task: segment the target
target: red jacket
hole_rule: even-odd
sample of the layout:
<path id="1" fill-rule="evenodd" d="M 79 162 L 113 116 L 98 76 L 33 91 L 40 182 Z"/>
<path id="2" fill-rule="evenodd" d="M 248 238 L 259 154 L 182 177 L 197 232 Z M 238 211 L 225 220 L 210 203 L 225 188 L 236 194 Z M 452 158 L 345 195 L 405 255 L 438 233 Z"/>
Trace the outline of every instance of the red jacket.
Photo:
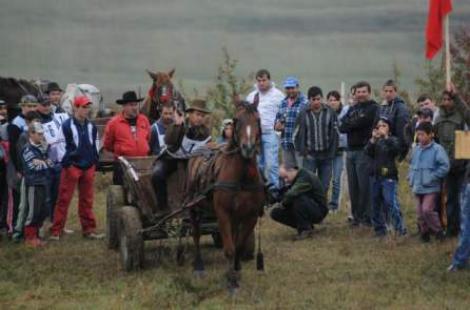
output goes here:
<path id="1" fill-rule="evenodd" d="M 132 133 L 131 127 L 128 122 L 123 116 L 122 113 L 114 117 L 107 123 L 104 134 L 104 148 L 112 153 L 116 156 L 148 156 L 150 151 L 149 144 L 150 134 L 151 130 L 149 122 L 146 116 L 140 113 L 137 117 L 136 128 L 136 132 Z"/>

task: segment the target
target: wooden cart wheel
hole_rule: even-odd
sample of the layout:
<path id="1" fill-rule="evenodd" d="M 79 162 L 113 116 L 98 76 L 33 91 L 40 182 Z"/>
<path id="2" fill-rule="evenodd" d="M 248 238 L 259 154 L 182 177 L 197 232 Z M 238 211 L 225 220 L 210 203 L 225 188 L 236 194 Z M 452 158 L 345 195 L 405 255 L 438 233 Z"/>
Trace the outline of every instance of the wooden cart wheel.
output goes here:
<path id="1" fill-rule="evenodd" d="M 111 185 L 108 189 L 107 193 L 106 204 L 106 218 L 107 216 L 106 225 L 106 242 L 109 249 L 113 249 L 117 250 L 119 246 L 118 224 L 119 220 L 118 217 L 117 212 L 125 203 L 124 194 L 122 186 L 116 185 Z"/>
<path id="2" fill-rule="evenodd" d="M 141 234 L 142 224 L 139 211 L 137 208 L 130 206 L 123 206 L 119 211 L 119 241 L 120 253 L 122 265 L 125 271 L 133 271 L 141 269 L 143 267 L 144 257 L 144 241 Z"/>

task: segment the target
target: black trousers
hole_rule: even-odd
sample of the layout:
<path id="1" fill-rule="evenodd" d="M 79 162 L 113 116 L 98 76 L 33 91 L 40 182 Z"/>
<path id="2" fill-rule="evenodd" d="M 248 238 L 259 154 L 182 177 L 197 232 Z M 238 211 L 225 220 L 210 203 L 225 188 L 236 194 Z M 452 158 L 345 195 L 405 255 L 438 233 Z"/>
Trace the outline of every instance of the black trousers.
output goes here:
<path id="1" fill-rule="evenodd" d="M 328 210 L 326 206 L 322 206 L 306 195 L 301 195 L 296 198 L 291 206 L 276 207 L 271 212 L 272 219 L 280 223 L 291 227 L 298 230 L 298 232 L 311 229 L 313 228 L 313 224 L 318 224 L 326 217 Z"/>
<path id="2" fill-rule="evenodd" d="M 167 184 L 166 180 L 177 168 L 178 160 L 174 159 L 162 159 L 158 160 L 154 168 L 152 176 L 152 182 L 157 199 L 158 209 L 164 209 L 168 207 L 167 190 Z"/>
<path id="3" fill-rule="evenodd" d="M 7 224 L 6 219 L 7 221 L 8 201 L 8 186 L 6 176 L 7 178 L 6 167 L 4 161 L 0 159 L 0 230 L 5 229 L 7 228 Z"/>
<path id="4" fill-rule="evenodd" d="M 452 236 L 458 236 L 460 229 L 460 192 L 463 182 L 465 172 L 455 172 L 451 171 L 446 178 L 447 194 L 448 192 L 447 201 L 447 233 Z"/>

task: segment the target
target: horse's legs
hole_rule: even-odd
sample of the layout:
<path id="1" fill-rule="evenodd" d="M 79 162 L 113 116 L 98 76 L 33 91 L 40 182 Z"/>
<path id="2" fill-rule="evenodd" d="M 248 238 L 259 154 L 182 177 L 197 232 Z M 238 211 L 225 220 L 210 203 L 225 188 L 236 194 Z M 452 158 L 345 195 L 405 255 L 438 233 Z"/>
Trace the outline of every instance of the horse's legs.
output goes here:
<path id="1" fill-rule="evenodd" d="M 238 230 L 237 237 L 235 241 L 236 242 L 235 257 L 234 267 L 236 271 L 240 271 L 241 269 L 240 259 L 245 252 L 246 244 L 248 238 L 254 230 L 257 222 L 258 216 L 253 216 L 242 223 L 238 225 Z"/>
<path id="2" fill-rule="evenodd" d="M 196 250 L 194 263 L 193 264 L 194 272 L 197 276 L 201 276 L 204 274 L 204 270 L 205 270 L 200 248 L 200 219 L 198 214 L 192 214 L 193 228 L 193 233 L 192 235 Z"/>
<path id="3" fill-rule="evenodd" d="M 233 237 L 232 224 L 230 216 L 224 209 L 215 207 L 215 209 L 218 220 L 219 231 L 221 235 L 223 243 L 224 253 L 227 260 L 228 266 L 227 274 L 228 286 L 229 290 L 235 290 L 239 287 L 238 280 L 238 276 L 234 268 L 235 248 Z"/>

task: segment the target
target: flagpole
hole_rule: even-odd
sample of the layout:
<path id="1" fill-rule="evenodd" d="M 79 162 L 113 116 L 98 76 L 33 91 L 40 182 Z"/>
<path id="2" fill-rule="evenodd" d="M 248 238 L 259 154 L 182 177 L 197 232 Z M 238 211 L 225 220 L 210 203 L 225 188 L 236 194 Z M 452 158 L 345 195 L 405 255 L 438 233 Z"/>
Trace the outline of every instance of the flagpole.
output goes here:
<path id="1" fill-rule="evenodd" d="M 340 93 L 341 97 L 341 102 L 343 106 L 346 105 L 346 101 L 347 103 L 345 96 L 346 93 L 345 88 L 345 82 L 343 81 L 342 80 L 340 88 L 341 94 Z"/>
<path id="2" fill-rule="evenodd" d="M 445 59 L 446 79 L 446 88 L 450 90 L 451 76 L 451 64 L 450 45 L 449 24 L 449 17 L 450 13 L 445 15 Z"/>

